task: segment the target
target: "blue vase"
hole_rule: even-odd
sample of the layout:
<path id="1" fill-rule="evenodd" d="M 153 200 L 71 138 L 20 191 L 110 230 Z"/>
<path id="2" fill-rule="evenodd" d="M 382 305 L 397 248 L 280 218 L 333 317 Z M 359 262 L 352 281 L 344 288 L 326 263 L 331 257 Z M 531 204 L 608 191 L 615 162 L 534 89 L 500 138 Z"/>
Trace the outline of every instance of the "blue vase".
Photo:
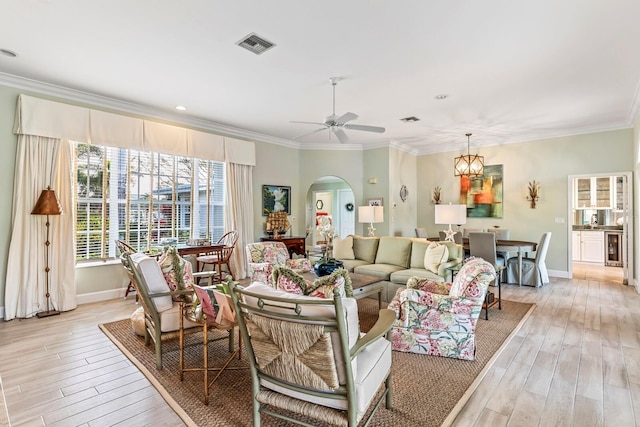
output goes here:
<path id="1" fill-rule="evenodd" d="M 314 270 L 317 276 L 320 277 L 331 274 L 335 270 L 339 268 L 343 268 L 344 265 L 342 261 L 335 259 L 329 259 L 331 260 L 320 261 L 316 262 L 314 266 Z"/>

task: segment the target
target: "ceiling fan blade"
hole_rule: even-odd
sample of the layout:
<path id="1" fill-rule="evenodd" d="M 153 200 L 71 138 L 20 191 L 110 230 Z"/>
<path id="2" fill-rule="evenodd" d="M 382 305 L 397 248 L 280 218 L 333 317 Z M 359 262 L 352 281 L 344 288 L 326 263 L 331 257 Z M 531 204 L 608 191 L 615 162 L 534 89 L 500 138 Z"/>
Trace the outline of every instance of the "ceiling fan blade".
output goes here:
<path id="1" fill-rule="evenodd" d="M 323 127 L 310 132 L 305 133 L 301 135 L 297 136 L 293 138 L 294 140 L 302 138 L 316 133 L 328 129 L 327 127 Z"/>
<path id="2" fill-rule="evenodd" d="M 355 114 L 350 112 L 348 112 L 334 120 L 337 125 L 342 125 L 349 121 L 353 120 L 358 118 L 358 115 Z"/>
<path id="3" fill-rule="evenodd" d="M 349 139 L 346 134 L 342 129 L 339 128 L 333 131 L 333 132 L 337 137 L 342 144 L 348 143 L 349 141 Z"/>
<path id="4" fill-rule="evenodd" d="M 325 126 L 325 124 L 323 123 L 315 122 L 297 121 L 290 121 L 290 123 L 310 124 L 321 126 Z"/>
<path id="5" fill-rule="evenodd" d="M 371 132 L 384 133 L 386 128 L 382 127 L 364 125 L 350 124 L 349 124 L 345 124 L 344 127 L 345 128 L 353 130 L 367 131 Z"/>

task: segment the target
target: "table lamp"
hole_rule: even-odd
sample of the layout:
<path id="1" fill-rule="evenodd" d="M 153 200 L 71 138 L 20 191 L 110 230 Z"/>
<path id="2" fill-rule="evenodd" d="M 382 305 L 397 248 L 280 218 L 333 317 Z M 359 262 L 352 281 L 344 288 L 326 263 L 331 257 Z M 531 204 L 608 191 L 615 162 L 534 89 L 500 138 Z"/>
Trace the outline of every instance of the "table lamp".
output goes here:
<path id="1" fill-rule="evenodd" d="M 447 205 L 443 204 L 435 205 L 435 224 L 448 224 L 449 226 L 448 230 L 444 230 L 446 236 L 445 240 L 450 241 L 454 241 L 454 236 L 457 232 L 452 230 L 451 224 L 461 225 L 466 223 L 466 205 L 458 204 L 453 205 L 451 203 Z"/>
<path id="2" fill-rule="evenodd" d="M 381 223 L 384 221 L 383 216 L 383 206 L 359 206 L 358 211 L 359 223 L 368 223 L 370 224 L 368 228 L 370 238 L 371 237 L 375 237 L 375 229 L 372 223 Z"/>
<path id="3" fill-rule="evenodd" d="M 37 317 L 41 318 L 60 314 L 60 312 L 54 309 L 51 309 L 50 303 L 49 280 L 49 274 L 50 270 L 49 265 L 49 248 L 50 244 L 49 237 L 49 230 L 50 226 L 49 215 L 62 215 L 62 209 L 53 189 L 52 190 L 49 186 L 47 189 L 42 191 L 31 213 L 33 215 L 46 215 L 46 230 L 45 253 L 45 260 L 46 264 L 45 271 L 46 288 L 47 310 L 36 313 Z"/>

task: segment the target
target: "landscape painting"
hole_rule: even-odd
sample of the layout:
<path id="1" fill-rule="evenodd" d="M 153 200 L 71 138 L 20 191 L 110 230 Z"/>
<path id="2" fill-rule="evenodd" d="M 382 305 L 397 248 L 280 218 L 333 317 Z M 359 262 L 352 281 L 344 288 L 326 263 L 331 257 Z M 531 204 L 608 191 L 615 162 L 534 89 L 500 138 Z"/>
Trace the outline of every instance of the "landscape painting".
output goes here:
<path id="1" fill-rule="evenodd" d="M 274 212 L 285 212 L 290 215 L 291 213 L 290 199 L 291 191 L 291 186 L 262 185 L 262 212 L 263 216 L 268 216 L 269 213 Z"/>

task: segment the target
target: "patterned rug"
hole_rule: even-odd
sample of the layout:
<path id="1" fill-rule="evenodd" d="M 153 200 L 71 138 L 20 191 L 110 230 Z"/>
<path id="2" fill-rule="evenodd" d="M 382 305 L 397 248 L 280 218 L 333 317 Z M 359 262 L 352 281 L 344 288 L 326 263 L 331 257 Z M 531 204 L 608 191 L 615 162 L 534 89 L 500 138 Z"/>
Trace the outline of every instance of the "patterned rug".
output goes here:
<path id="1" fill-rule="evenodd" d="M 451 424 L 504 346 L 520 327 L 536 305 L 502 300 L 502 310 L 490 309 L 488 322 L 482 313 L 476 332 L 477 352 L 475 361 L 468 361 L 398 352 L 393 351 L 392 376 L 393 409 L 387 410 L 382 404 L 371 422 L 370 426 L 438 426 Z M 249 369 L 225 371 L 211 388 L 209 405 L 205 406 L 202 400 L 203 386 L 201 372 L 186 372 L 184 381 L 180 381 L 178 369 L 178 342 L 174 340 L 163 343 L 163 371 L 157 371 L 155 367 L 155 354 L 153 346 L 145 347 L 144 338 L 134 335 L 129 318 L 99 326 L 102 330 L 147 377 L 186 424 L 196 426 L 248 426 L 252 424 L 251 383 Z M 361 329 L 365 331 L 373 325 L 377 317 L 377 300 L 366 298 L 358 301 Z M 187 338 L 195 345 L 186 348 L 185 355 L 187 366 L 201 366 L 202 343 L 200 334 L 193 334 Z M 228 354 L 228 341 L 222 340 L 209 344 L 210 366 L 225 360 Z M 287 426 L 291 424 L 263 415 L 262 424 L 266 426 Z M 242 360 L 235 359 L 230 366 L 249 366 L 243 354 Z"/>

